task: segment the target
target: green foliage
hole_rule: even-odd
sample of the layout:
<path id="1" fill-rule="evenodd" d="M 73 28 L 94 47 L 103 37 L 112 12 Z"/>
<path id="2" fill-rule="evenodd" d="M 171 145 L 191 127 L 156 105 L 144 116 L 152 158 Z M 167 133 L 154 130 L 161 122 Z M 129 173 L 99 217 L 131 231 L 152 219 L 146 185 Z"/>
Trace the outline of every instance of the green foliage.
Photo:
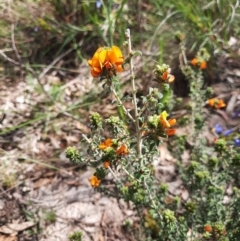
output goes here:
<path id="1" fill-rule="evenodd" d="M 12 174 L 10 175 L 2 174 L 2 179 L 1 177 L 2 185 L 3 187 L 7 189 L 9 188 L 13 188 L 11 187 L 15 186 L 16 182 L 16 175 Z"/>
<path id="2" fill-rule="evenodd" d="M 69 241 L 82 241 L 82 232 L 78 231 L 74 232 L 74 233 L 69 235 Z"/>
<path id="3" fill-rule="evenodd" d="M 48 211 L 50 212 L 46 212 L 45 215 L 45 221 L 53 223 L 56 221 L 56 215 L 55 211 Z"/>

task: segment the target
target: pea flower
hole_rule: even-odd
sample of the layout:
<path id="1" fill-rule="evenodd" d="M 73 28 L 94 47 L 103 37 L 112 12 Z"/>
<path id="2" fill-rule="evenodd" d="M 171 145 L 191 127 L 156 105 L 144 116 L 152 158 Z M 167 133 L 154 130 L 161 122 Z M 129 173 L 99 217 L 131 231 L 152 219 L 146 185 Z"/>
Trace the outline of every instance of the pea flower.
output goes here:
<path id="1" fill-rule="evenodd" d="M 176 131 L 175 129 L 168 129 L 167 131 L 166 129 L 166 134 L 169 136 L 175 135 Z"/>
<path id="2" fill-rule="evenodd" d="M 200 67 L 199 65 L 200 69 L 202 69 L 202 70 L 207 68 L 207 64 L 206 61 L 202 61 L 201 63 L 200 61 Z"/>
<path id="3" fill-rule="evenodd" d="M 240 138 L 236 138 L 238 139 L 234 139 L 234 144 L 236 147 L 240 147 Z"/>
<path id="4" fill-rule="evenodd" d="M 116 154 L 119 155 L 127 155 L 129 152 L 126 145 L 124 144 L 123 144 L 117 149 Z"/>
<path id="5" fill-rule="evenodd" d="M 198 59 L 197 58 L 193 58 L 190 63 L 192 64 L 190 65 L 196 66 L 198 63 Z"/>
<path id="6" fill-rule="evenodd" d="M 175 80 L 175 77 L 169 73 L 168 69 L 167 71 L 164 72 L 161 77 L 164 82 L 171 83 Z"/>
<path id="7" fill-rule="evenodd" d="M 219 135 L 220 134 L 222 133 L 223 129 L 223 128 L 220 124 L 216 124 L 214 129 L 215 133 Z"/>
<path id="8" fill-rule="evenodd" d="M 101 180 L 99 180 L 97 176 L 93 175 L 89 180 L 90 183 L 92 187 L 98 187 L 100 184 Z"/>
<path id="9" fill-rule="evenodd" d="M 202 61 L 199 59 L 195 57 L 196 58 L 193 58 L 190 62 L 192 66 L 198 66 L 201 70 L 202 68 L 202 70 L 207 68 L 207 64 L 205 60 L 202 60 Z"/>
<path id="10" fill-rule="evenodd" d="M 169 68 L 169 66 L 165 64 L 161 65 L 156 65 L 156 69 L 154 71 L 156 77 L 157 78 L 153 80 L 157 80 L 156 81 L 161 83 L 161 82 L 170 84 L 171 83 L 175 80 L 175 78 L 171 73 L 171 68 Z"/>
<path id="11" fill-rule="evenodd" d="M 109 165 L 110 167 L 110 162 L 109 161 L 105 161 L 103 164 L 104 168 L 107 169 L 108 169 Z"/>
<path id="12" fill-rule="evenodd" d="M 210 233 L 211 231 L 212 233 L 212 227 L 209 225 L 205 225 L 204 228 L 205 231 Z"/>
<path id="13" fill-rule="evenodd" d="M 233 131 L 232 129 L 231 129 L 229 129 L 225 131 L 224 130 L 223 135 L 226 136 L 230 135 Z"/>
<path id="14" fill-rule="evenodd" d="M 107 139 L 99 145 L 99 149 L 102 150 L 108 149 L 107 148 L 112 146 L 113 144 L 113 143 L 112 139 L 109 138 Z"/>
<path id="15" fill-rule="evenodd" d="M 174 129 L 169 128 L 176 124 L 176 119 L 173 119 L 167 120 L 167 117 L 168 115 L 166 111 L 163 111 L 160 115 L 160 122 L 162 126 L 162 127 L 165 131 L 168 136 L 174 135 L 176 131 L 175 129 Z"/>
<path id="16" fill-rule="evenodd" d="M 92 59 L 88 60 L 88 63 L 91 68 L 91 73 L 93 77 L 98 77 L 104 74 L 112 72 L 110 73 L 116 74 L 116 72 L 120 72 L 123 71 L 122 64 L 124 60 L 120 49 L 116 46 L 112 46 L 111 48 L 107 47 L 99 47 L 93 56 Z"/>
<path id="17" fill-rule="evenodd" d="M 207 101 L 207 103 L 208 105 L 217 109 L 223 108 L 227 106 L 226 105 L 222 99 L 214 98 L 210 99 Z"/>

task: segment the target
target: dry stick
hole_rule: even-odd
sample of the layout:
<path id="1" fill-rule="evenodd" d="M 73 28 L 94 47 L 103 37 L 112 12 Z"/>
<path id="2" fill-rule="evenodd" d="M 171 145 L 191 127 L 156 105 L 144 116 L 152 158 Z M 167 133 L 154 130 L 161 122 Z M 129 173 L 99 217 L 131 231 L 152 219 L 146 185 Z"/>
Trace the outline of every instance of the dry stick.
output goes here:
<path id="1" fill-rule="evenodd" d="M 21 66 L 21 58 L 18 52 L 15 44 L 15 40 L 13 39 L 15 39 L 14 32 L 14 24 L 11 24 L 11 39 L 12 47 L 18 60 L 20 63 Z"/>
<path id="2" fill-rule="evenodd" d="M 139 157 L 141 157 L 142 153 L 142 143 L 140 127 L 139 122 L 139 118 L 138 112 L 137 101 L 136 92 L 137 94 L 135 83 L 134 67 L 132 57 L 132 49 L 131 42 L 130 29 L 127 29 L 125 33 L 128 43 L 128 51 L 130 56 L 130 60 L 129 62 L 130 66 L 131 82 L 132 89 L 133 95 L 134 112 L 135 116 L 135 123 L 137 134 L 137 152 Z"/>
<path id="3" fill-rule="evenodd" d="M 42 79 L 47 72 L 59 61 L 68 54 L 74 50 L 72 47 L 71 49 L 69 49 L 65 52 L 60 55 L 49 64 L 39 75 L 39 79 Z"/>
<path id="4" fill-rule="evenodd" d="M 5 51 L 0 50 L 0 55 L 9 62 L 13 63 L 15 65 L 20 66 L 20 64 L 14 60 L 8 57 L 4 52 Z"/>

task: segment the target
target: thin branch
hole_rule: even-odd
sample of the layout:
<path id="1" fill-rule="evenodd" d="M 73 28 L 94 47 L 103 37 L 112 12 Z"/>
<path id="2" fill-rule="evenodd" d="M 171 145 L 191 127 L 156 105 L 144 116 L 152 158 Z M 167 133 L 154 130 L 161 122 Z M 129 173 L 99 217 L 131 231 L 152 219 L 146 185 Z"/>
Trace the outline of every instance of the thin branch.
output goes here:
<path id="1" fill-rule="evenodd" d="M 10 58 L 1 50 L 0 51 L 0 55 L 9 62 L 13 63 L 15 65 L 20 66 L 20 64 L 14 60 Z"/>
<path id="2" fill-rule="evenodd" d="M 69 49 L 65 52 L 60 55 L 55 59 L 39 74 L 38 78 L 41 79 L 42 79 L 47 72 L 59 61 L 68 54 L 74 50 L 72 47 L 71 49 Z"/>
<path id="3" fill-rule="evenodd" d="M 125 33 L 128 43 L 128 50 L 130 57 L 130 62 L 129 60 L 130 67 L 131 83 L 133 95 L 133 100 L 135 119 L 134 123 L 135 123 L 137 135 L 137 151 L 139 158 L 142 154 L 142 141 L 140 128 L 138 110 L 136 92 L 137 94 L 135 83 L 134 67 L 133 63 L 132 54 L 132 49 L 131 42 L 130 29 L 127 29 Z"/>
<path id="4" fill-rule="evenodd" d="M 123 183 L 121 181 L 116 175 L 113 171 L 109 165 L 108 169 L 116 180 L 120 183 Z"/>
<path id="5" fill-rule="evenodd" d="M 22 61 L 17 49 L 15 42 L 14 29 L 14 24 L 11 24 L 11 39 L 12 47 L 18 60 L 20 63 L 21 66 L 23 64 L 21 63 Z"/>
<path id="6" fill-rule="evenodd" d="M 118 104 L 122 106 L 120 107 L 122 107 L 124 112 L 134 124 L 135 121 L 134 118 L 132 116 L 127 109 L 126 109 L 118 95 L 116 91 L 113 87 L 111 87 L 111 91 L 112 91 L 114 95 L 117 100 Z"/>

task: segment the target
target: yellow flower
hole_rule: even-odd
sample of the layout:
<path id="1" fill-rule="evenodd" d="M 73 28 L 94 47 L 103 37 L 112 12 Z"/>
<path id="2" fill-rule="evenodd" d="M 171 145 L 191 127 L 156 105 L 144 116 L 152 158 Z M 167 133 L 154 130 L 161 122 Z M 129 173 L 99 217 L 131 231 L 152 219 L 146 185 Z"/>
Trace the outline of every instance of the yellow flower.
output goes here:
<path id="1" fill-rule="evenodd" d="M 94 174 L 89 180 L 90 183 L 92 187 L 98 187 L 100 184 L 101 180 L 98 179 L 98 176 L 97 178 Z"/>
<path id="2" fill-rule="evenodd" d="M 163 111 L 160 115 L 160 121 L 163 127 L 163 128 L 167 128 L 172 126 L 176 123 L 176 119 L 173 119 L 167 120 L 167 117 L 168 115 L 166 111 Z"/>
<path id="3" fill-rule="evenodd" d="M 209 99 L 207 102 L 208 105 L 217 109 L 223 108 L 227 106 L 226 105 L 222 99 L 212 98 L 213 99 Z"/>
<path id="4" fill-rule="evenodd" d="M 129 152 L 125 144 L 123 144 L 117 149 L 116 154 L 119 155 L 127 155 Z"/>
<path id="5" fill-rule="evenodd" d="M 123 71 L 122 64 L 124 60 L 120 49 L 116 46 L 112 46 L 111 48 L 106 47 L 102 47 L 98 48 L 94 55 L 92 59 L 88 60 L 88 63 L 91 68 L 91 73 L 93 77 L 98 77 L 102 74 L 104 70 L 116 72 L 120 72 Z"/>
<path id="6" fill-rule="evenodd" d="M 112 146 L 113 144 L 113 143 L 112 139 L 109 138 L 107 139 L 99 145 L 99 149 L 104 150 L 107 148 Z"/>

